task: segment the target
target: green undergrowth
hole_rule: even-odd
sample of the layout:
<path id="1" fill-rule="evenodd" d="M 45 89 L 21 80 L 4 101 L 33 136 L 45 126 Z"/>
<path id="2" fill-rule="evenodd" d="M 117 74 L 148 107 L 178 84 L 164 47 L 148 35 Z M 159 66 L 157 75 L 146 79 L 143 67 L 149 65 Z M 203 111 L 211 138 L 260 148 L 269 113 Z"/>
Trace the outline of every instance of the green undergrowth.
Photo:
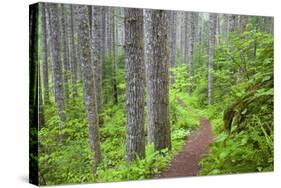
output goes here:
<path id="1" fill-rule="evenodd" d="M 179 105 L 174 106 L 171 114 L 171 129 L 172 151 L 164 150 L 160 152 L 154 152 L 153 145 L 146 145 L 146 155 L 145 159 L 139 160 L 129 164 L 124 160 L 125 148 L 125 117 L 123 104 L 115 105 L 104 109 L 104 125 L 100 128 L 101 148 L 103 157 L 95 175 L 91 170 L 92 162 L 92 155 L 89 148 L 89 145 L 86 119 L 80 103 L 76 100 L 76 105 L 73 105 L 69 113 L 73 113 L 74 118 L 68 119 L 63 131 L 64 139 L 61 144 L 57 142 L 57 135 L 58 127 L 57 123 L 58 119 L 56 115 L 55 108 L 46 108 L 49 116 L 46 127 L 42 128 L 39 133 L 40 144 L 40 155 L 39 160 L 41 172 L 44 179 L 48 185 L 52 185 L 67 182 L 72 183 L 99 182 L 146 179 L 159 173 L 165 169 L 174 155 L 181 149 L 186 139 L 190 134 L 192 130 L 198 126 L 198 121 L 197 116 L 190 116 L 189 112 Z"/>
<path id="2" fill-rule="evenodd" d="M 224 89 L 229 91 L 227 96 L 223 96 L 221 102 L 217 102 L 208 108 L 206 115 L 211 121 L 216 135 L 214 142 L 210 148 L 210 152 L 201 161 L 201 175 L 210 175 L 255 172 L 262 172 L 273 171 L 273 149 L 273 136 L 274 134 L 273 123 L 273 45 L 272 36 L 262 33 L 245 32 L 239 36 L 232 36 L 230 41 L 236 50 L 229 52 L 226 51 L 226 47 L 222 45 L 218 47 L 217 51 L 216 64 L 220 64 L 229 63 L 229 59 L 222 59 L 226 52 L 236 64 L 241 62 L 241 57 L 248 60 L 247 64 L 254 64 L 248 71 L 247 76 L 252 79 L 239 80 L 241 81 Z M 264 41 L 257 46 L 256 57 L 252 57 L 251 48 L 254 40 Z"/>
<path id="3" fill-rule="evenodd" d="M 52 97 L 51 104 L 44 104 L 45 125 L 39 130 L 39 155 L 40 183 L 49 185 L 71 183 L 101 182 L 145 179 L 153 177 L 162 172 L 168 165 L 171 160 L 182 148 L 186 140 L 199 125 L 199 118 L 204 117 L 211 122 L 215 138 L 209 149 L 209 153 L 204 156 L 200 163 L 201 168 L 200 175 L 206 175 L 240 173 L 245 172 L 264 172 L 273 170 L 273 40 L 271 35 L 251 32 L 230 36 L 229 43 L 235 50 L 230 51 L 227 45 L 223 43 L 217 46 L 214 60 L 212 105 L 208 105 L 208 74 L 208 57 L 196 55 L 194 66 L 194 76 L 189 76 L 188 65 L 179 63 L 179 57 L 177 61 L 177 66 L 171 69 L 171 83 L 169 87 L 169 115 L 171 130 L 172 149 L 155 152 L 152 145 L 146 145 L 146 159 L 139 159 L 129 164 L 124 160 L 125 152 L 126 132 L 125 103 L 124 54 L 119 54 L 117 61 L 117 69 L 114 75 L 110 57 L 105 58 L 103 65 L 103 115 L 103 124 L 100 128 L 100 135 L 102 158 L 95 174 L 92 170 L 93 157 L 89 147 L 88 128 L 83 99 L 83 89 L 81 81 L 78 82 L 78 95 L 74 100 L 70 97 L 67 101 L 66 111 L 67 121 L 60 125 L 64 128 L 59 131 L 59 119 L 56 105 Z M 114 101 L 112 84 L 114 78 L 117 82 L 118 104 Z M 253 44 L 257 40 L 255 55 L 253 56 Z M 242 66 L 244 72 L 238 73 Z M 192 96 L 188 93 L 192 89 Z M 144 128 L 147 132 L 147 124 Z"/>
<path id="4" fill-rule="evenodd" d="M 100 135 L 102 159 L 95 174 L 92 171 L 93 160 L 89 145 L 87 119 L 84 110 L 82 91 L 82 84 L 78 82 L 78 95 L 74 100 L 70 98 L 67 102 L 66 114 L 67 116 L 67 121 L 63 126 L 63 130 L 59 132 L 59 119 L 57 111 L 53 99 L 49 105 L 44 105 L 45 119 L 46 119 L 45 126 L 39 131 L 40 149 L 39 156 L 40 180 L 41 184 L 53 185 L 58 184 L 62 184 L 66 182 L 71 183 L 101 182 L 131 180 L 137 180 L 150 178 L 162 172 L 168 165 L 171 160 L 181 149 L 186 139 L 191 133 L 195 129 L 199 127 L 198 116 L 194 107 L 193 99 L 186 96 L 185 92 L 178 93 L 173 86 L 170 90 L 169 96 L 170 104 L 169 102 L 172 150 L 170 152 L 166 149 L 156 152 L 154 150 L 153 145 L 146 145 L 146 155 L 145 159 L 139 159 L 131 163 L 127 163 L 124 158 L 125 154 L 126 131 L 125 104 L 125 88 L 124 73 L 119 66 L 116 77 L 118 81 L 118 104 L 114 104 L 113 100 L 106 100 L 103 109 L 103 124 L 100 128 Z M 104 88 L 104 93 L 110 93 L 111 88 Z M 111 78 L 105 77 L 103 82 L 110 82 Z M 62 141 L 57 140 L 59 135 L 63 137 Z M 123 55 L 120 59 L 122 62 Z M 177 99 L 181 99 L 180 103 Z"/>

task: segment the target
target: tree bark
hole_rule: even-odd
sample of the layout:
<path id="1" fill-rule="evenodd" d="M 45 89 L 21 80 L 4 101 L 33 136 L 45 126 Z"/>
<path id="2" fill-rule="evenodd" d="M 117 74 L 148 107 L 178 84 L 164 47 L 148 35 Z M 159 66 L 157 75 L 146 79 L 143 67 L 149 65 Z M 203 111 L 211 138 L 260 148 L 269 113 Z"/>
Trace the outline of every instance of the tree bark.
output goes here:
<path id="1" fill-rule="evenodd" d="M 39 100 L 38 98 L 39 106 L 38 104 L 39 110 L 38 114 L 39 118 L 39 122 L 38 120 L 39 123 L 38 128 L 39 126 L 39 130 L 43 127 L 44 127 L 45 122 L 44 117 L 43 99 L 42 91 L 41 76 L 41 71 L 40 73 L 41 68 L 39 67 L 41 66 L 38 62 L 38 96 Z"/>
<path id="2" fill-rule="evenodd" d="M 242 34 L 244 32 L 245 32 L 247 28 L 248 16 L 244 15 L 241 15 L 240 18 L 240 24 Z"/>
<path id="3" fill-rule="evenodd" d="M 78 62 L 77 53 L 77 47 L 75 43 L 75 31 L 74 26 L 75 28 L 73 14 L 73 5 L 66 5 L 67 13 L 68 15 L 69 13 L 68 20 L 69 25 L 68 28 L 68 32 L 69 36 L 68 40 L 69 46 L 69 64 L 72 75 L 71 73 L 72 94 L 72 96 L 75 100 L 75 96 L 76 98 L 78 94 L 77 87 L 77 66 Z"/>
<path id="4" fill-rule="evenodd" d="M 216 29 L 216 35 L 217 35 L 216 39 L 216 43 L 219 44 L 220 44 L 220 39 L 221 35 L 220 37 L 221 31 L 221 26 L 220 22 L 221 18 L 220 14 L 217 15 L 217 19 L 216 24 L 217 22 Z"/>
<path id="5" fill-rule="evenodd" d="M 60 29 L 59 36 L 62 48 L 61 49 L 60 53 L 62 53 L 63 61 L 63 75 L 64 83 L 65 99 L 68 100 L 69 98 L 69 83 L 68 83 L 70 78 L 69 75 L 69 52 L 67 38 L 68 33 L 67 32 L 67 24 L 66 20 L 67 20 L 65 13 L 65 8 L 64 4 L 60 4 L 60 8 L 59 11 L 61 14 L 59 15 L 60 21 L 59 19 L 60 25 Z"/>
<path id="6" fill-rule="evenodd" d="M 194 56 L 193 58 L 194 50 L 195 36 L 196 34 L 195 27 L 196 29 L 195 24 L 197 13 L 191 12 L 190 15 L 190 20 L 189 18 L 190 26 L 190 30 L 188 44 L 189 44 L 188 51 L 188 57 L 187 62 L 189 66 L 189 78 L 190 82 L 189 91 L 189 95 L 193 94 L 192 93 L 192 82 L 193 70 Z"/>
<path id="7" fill-rule="evenodd" d="M 44 102 L 45 104 L 49 103 L 49 85 L 48 68 L 48 57 L 47 40 L 47 32 L 46 15 L 46 7 L 45 3 L 41 3 L 41 45 L 42 55 L 43 73 L 43 77 L 44 95 Z"/>
<path id="8" fill-rule="evenodd" d="M 143 30 L 143 10 L 139 9 L 125 8 L 125 61 L 126 83 L 126 125 L 126 155 L 125 157 L 127 161 L 132 161 L 136 159 L 145 157 L 145 145 L 144 122 L 144 87 L 145 83 L 144 79 L 145 75 L 144 71 L 144 67 Z"/>
<path id="9" fill-rule="evenodd" d="M 235 29 L 236 17 L 235 15 L 228 15 L 228 32 L 234 32 Z"/>
<path id="10" fill-rule="evenodd" d="M 188 64 L 189 46 L 189 30 L 190 32 L 189 22 L 190 18 L 189 20 L 189 15 L 190 13 L 189 12 L 185 12 L 185 27 L 184 42 L 185 42 L 184 45 L 184 63 L 187 64 Z"/>
<path id="11" fill-rule="evenodd" d="M 106 7 L 106 51 L 108 56 L 112 56 L 112 12 L 111 12 L 113 8 L 111 7 Z"/>
<path id="12" fill-rule="evenodd" d="M 62 73 L 62 59 L 61 54 L 60 52 L 62 48 L 62 44 L 60 43 L 59 36 L 60 29 L 59 26 L 59 22 L 58 11 L 59 9 L 57 4 L 48 4 L 49 29 L 49 33 L 48 34 L 50 37 L 51 54 L 53 74 L 53 80 L 54 94 L 55 100 L 58 106 L 58 112 L 60 120 L 59 126 L 60 132 L 63 128 L 63 125 L 66 120 L 65 111 L 65 99 L 63 82 Z"/>
<path id="13" fill-rule="evenodd" d="M 171 67 L 175 67 L 176 63 L 176 58 L 177 46 L 177 42 L 176 44 L 177 40 L 177 12 L 175 11 L 171 11 Z"/>
<path id="14" fill-rule="evenodd" d="M 92 7 L 92 17 L 91 15 L 92 23 L 92 43 L 93 61 L 94 75 L 94 79 L 96 83 L 96 88 L 95 93 L 97 100 L 97 106 L 99 117 L 99 123 L 101 124 L 103 123 L 102 118 L 102 56 L 102 47 L 101 49 L 102 43 L 101 38 L 102 32 L 102 22 L 101 24 L 102 19 L 101 14 L 102 16 L 101 8 L 103 7 L 93 6 Z"/>
<path id="15" fill-rule="evenodd" d="M 237 80 L 237 83 L 240 83 L 244 76 L 246 62 L 245 61 L 241 61 L 241 64 L 239 65 L 237 78 L 236 82 Z M 243 33 L 246 31 L 247 27 L 248 16 L 241 15 L 240 18 L 240 32 Z M 243 56 L 242 51 L 240 54 L 241 59 Z"/>
<path id="16" fill-rule="evenodd" d="M 89 131 L 90 148 L 93 153 L 95 164 L 94 162 L 93 169 L 94 173 L 101 159 L 100 139 L 99 132 L 99 128 L 98 124 L 99 122 L 98 117 L 97 102 L 95 92 L 96 89 L 95 86 L 92 64 L 90 38 L 89 17 L 88 6 L 78 5 L 76 10 L 78 25 L 78 40 L 80 51 L 82 73 L 84 89 L 84 93 L 85 107 L 87 115 Z"/>
<path id="17" fill-rule="evenodd" d="M 152 10 L 150 9 L 144 9 L 143 13 L 144 15 L 144 49 L 145 53 L 144 54 L 145 68 L 147 91 L 147 107 L 148 127 L 148 143 L 151 144 L 153 143 L 153 129 L 154 129 L 152 116 L 148 115 L 153 113 L 153 107 L 151 99 L 152 99 L 152 92 L 151 88 L 153 84 L 151 79 L 150 81 L 149 77 L 149 73 L 147 72 L 151 71 L 151 66 L 153 63 L 152 43 L 152 16 L 151 18 Z"/>
<path id="18" fill-rule="evenodd" d="M 106 54 L 106 7 L 101 7 L 102 11 L 101 9 L 102 13 L 101 11 L 101 17 L 102 21 L 101 22 L 102 25 L 101 28 L 102 26 L 101 31 L 102 33 L 101 38 L 102 36 L 101 40 L 102 42 L 101 46 L 102 60 L 103 63 L 104 59 L 104 58 Z"/>
<path id="19" fill-rule="evenodd" d="M 181 37 L 180 43 L 181 41 L 180 52 L 180 58 L 181 56 L 180 61 L 181 63 L 185 63 L 185 49 L 186 33 L 186 20 L 185 16 L 186 18 L 185 12 L 181 12 L 181 32 L 180 32 L 181 34 L 180 39 Z"/>
<path id="20" fill-rule="evenodd" d="M 117 73 L 116 75 L 117 69 L 116 55 L 115 42 L 116 42 L 115 39 L 115 8 L 111 8 L 111 23 L 111 28 L 110 33 L 112 41 L 111 42 L 112 62 L 112 69 L 113 77 L 112 75 L 113 81 L 113 89 L 114 103 L 117 104 L 118 104 L 118 97 L 117 80 Z"/>
<path id="21" fill-rule="evenodd" d="M 168 108 L 169 104 L 169 100 L 168 96 L 169 88 L 168 89 L 169 81 L 169 75 L 168 71 L 169 63 L 169 57 L 168 44 L 169 46 L 168 36 L 169 32 L 168 27 L 168 23 L 169 19 L 166 11 L 162 10 L 152 10 L 151 14 L 152 28 L 152 51 L 153 55 L 152 60 L 148 62 L 147 73 L 147 80 L 149 80 L 147 88 L 149 101 L 151 106 L 151 110 L 148 114 L 148 127 L 154 127 L 147 130 L 153 134 L 153 142 L 155 150 L 160 150 L 166 148 L 171 149 L 171 140 Z"/>
<path id="22" fill-rule="evenodd" d="M 199 31 L 198 32 L 198 41 L 199 45 L 198 54 L 199 59 L 198 60 L 198 64 L 201 64 L 202 56 L 201 58 L 202 54 L 201 56 L 203 49 L 204 51 L 204 21 L 202 17 L 202 15 L 203 14 L 199 13 L 198 18 Z"/>
<path id="23" fill-rule="evenodd" d="M 217 14 L 211 13 L 209 15 L 209 51 L 209 56 L 208 73 L 208 104 L 210 105 L 212 102 L 212 97 L 213 75 L 213 62 L 214 56 L 215 42 L 216 28 Z"/>

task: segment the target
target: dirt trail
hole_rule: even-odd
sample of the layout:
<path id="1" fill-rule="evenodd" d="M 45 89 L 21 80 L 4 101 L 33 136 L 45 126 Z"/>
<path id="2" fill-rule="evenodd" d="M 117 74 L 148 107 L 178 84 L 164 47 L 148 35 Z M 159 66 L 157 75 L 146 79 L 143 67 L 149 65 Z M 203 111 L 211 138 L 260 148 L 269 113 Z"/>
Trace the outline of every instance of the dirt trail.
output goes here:
<path id="1" fill-rule="evenodd" d="M 199 175 L 200 169 L 199 162 L 203 154 L 204 154 L 208 151 L 208 147 L 212 142 L 213 138 L 212 129 L 209 121 L 202 117 L 200 119 L 200 123 L 201 127 L 196 131 L 191 134 L 187 139 L 184 146 L 182 151 L 175 156 L 171 162 L 170 165 L 166 171 L 156 177 L 157 178 L 179 177 L 188 176 L 195 176 Z"/>

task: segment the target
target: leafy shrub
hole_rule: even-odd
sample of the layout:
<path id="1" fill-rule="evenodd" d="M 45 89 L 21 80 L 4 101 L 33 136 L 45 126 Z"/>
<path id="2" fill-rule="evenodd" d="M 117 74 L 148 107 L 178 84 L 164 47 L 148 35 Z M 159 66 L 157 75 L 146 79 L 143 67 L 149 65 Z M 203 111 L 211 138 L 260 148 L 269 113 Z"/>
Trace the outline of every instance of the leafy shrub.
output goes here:
<path id="1" fill-rule="evenodd" d="M 201 162 L 201 175 L 249 172 L 273 171 L 273 63 L 272 59 L 273 51 L 273 47 L 272 36 L 262 33 L 246 32 L 239 36 L 235 35 L 231 36 L 230 45 L 233 46 L 233 51 L 229 52 L 223 46 L 218 50 L 221 52 L 216 59 L 219 65 L 223 61 L 229 61 L 233 64 L 232 71 L 236 70 L 245 63 L 241 57 L 246 58 L 250 68 L 244 72 L 245 75 L 240 78 L 238 84 L 234 85 L 229 88 L 230 93 L 227 97 L 223 97 L 220 103 L 216 103 L 212 108 L 217 112 L 218 116 L 213 116 L 212 124 L 215 126 L 215 130 L 217 134 L 216 139 L 211 148 L 210 153 L 203 158 Z M 256 58 L 252 54 L 252 45 L 255 40 L 260 41 L 257 47 Z M 227 55 L 222 53 L 228 53 L 229 59 L 222 59 Z M 225 109 L 224 118 L 222 111 L 219 109 Z M 225 132 L 228 128 L 228 133 Z M 233 113 L 226 113 L 232 111 Z"/>

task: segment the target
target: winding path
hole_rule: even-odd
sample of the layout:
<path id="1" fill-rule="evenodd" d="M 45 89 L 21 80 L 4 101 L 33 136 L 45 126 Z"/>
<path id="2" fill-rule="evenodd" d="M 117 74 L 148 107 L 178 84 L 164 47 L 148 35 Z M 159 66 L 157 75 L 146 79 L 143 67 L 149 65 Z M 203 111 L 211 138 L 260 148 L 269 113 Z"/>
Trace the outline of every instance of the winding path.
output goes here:
<path id="1" fill-rule="evenodd" d="M 163 173 L 159 175 L 155 178 L 183 177 L 190 176 L 195 176 L 199 175 L 200 169 L 199 163 L 202 156 L 204 154 L 208 151 L 208 146 L 212 143 L 213 139 L 213 135 L 211 125 L 209 121 L 202 117 L 200 119 L 200 123 L 201 127 L 196 131 L 191 134 L 187 139 L 183 148 L 183 150 L 174 157 L 166 171 L 162 172 Z"/>

